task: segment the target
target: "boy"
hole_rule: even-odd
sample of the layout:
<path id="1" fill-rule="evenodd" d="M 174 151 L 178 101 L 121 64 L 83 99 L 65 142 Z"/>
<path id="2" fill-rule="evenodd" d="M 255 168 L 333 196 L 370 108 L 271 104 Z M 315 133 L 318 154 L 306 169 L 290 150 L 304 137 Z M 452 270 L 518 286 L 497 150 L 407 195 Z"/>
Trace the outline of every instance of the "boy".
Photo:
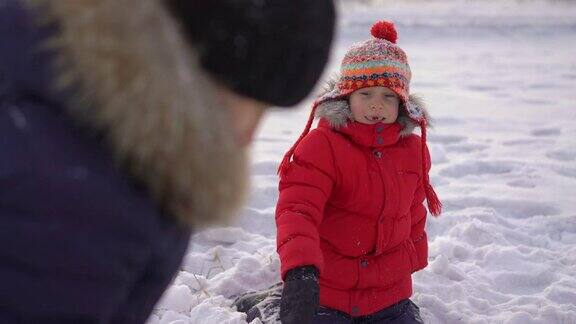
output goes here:
<path id="1" fill-rule="evenodd" d="M 396 45 L 397 34 L 393 24 L 385 21 L 374 24 L 371 31 L 374 38 L 349 49 L 342 62 L 340 77 L 315 104 L 304 132 L 285 156 L 280 166 L 280 194 L 276 211 L 277 233 L 277 248 L 281 262 L 281 276 L 284 281 L 280 309 L 281 323 L 348 323 L 367 322 L 422 323 L 417 306 L 408 299 L 412 294 L 412 273 L 427 266 L 426 211 L 423 202 L 426 197 L 430 213 L 440 215 L 441 204 L 429 182 L 430 157 L 426 145 L 426 126 L 428 117 L 419 101 L 409 94 L 410 69 L 404 51 Z M 314 116 L 320 117 L 318 127 L 309 132 Z M 422 137 L 411 133 L 417 125 L 421 127 Z"/>

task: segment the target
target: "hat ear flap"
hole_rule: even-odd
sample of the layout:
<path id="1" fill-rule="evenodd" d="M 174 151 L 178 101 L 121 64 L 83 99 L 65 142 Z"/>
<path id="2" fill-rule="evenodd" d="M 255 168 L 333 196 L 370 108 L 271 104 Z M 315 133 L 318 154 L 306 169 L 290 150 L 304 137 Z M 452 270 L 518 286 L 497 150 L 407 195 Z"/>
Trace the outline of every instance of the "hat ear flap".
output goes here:
<path id="1" fill-rule="evenodd" d="M 343 99 L 341 100 L 330 100 L 323 102 L 319 104 L 316 110 L 315 117 L 325 118 L 330 124 L 331 127 L 338 129 L 346 125 L 349 121 L 353 119 L 352 113 L 347 99 Z"/>
<path id="2" fill-rule="evenodd" d="M 340 74 L 334 74 L 327 80 L 323 88 L 317 97 L 316 104 L 319 104 L 325 101 L 330 100 L 334 100 L 343 96 L 338 86 L 341 78 Z"/>
<path id="3" fill-rule="evenodd" d="M 430 125 L 430 120 L 424 100 L 420 96 L 410 94 L 406 103 L 406 111 L 411 119 L 419 123 L 424 120 L 426 121 L 426 125 Z"/>

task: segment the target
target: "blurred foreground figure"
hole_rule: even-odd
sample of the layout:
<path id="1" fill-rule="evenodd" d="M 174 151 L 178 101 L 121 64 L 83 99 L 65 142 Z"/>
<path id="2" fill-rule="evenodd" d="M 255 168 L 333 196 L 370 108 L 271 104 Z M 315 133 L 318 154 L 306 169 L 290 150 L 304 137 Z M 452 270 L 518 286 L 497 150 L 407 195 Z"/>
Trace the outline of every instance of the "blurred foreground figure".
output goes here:
<path id="1" fill-rule="evenodd" d="M 178 269 L 193 229 L 226 220 L 241 205 L 247 178 L 247 146 L 266 106 L 293 106 L 311 92 L 327 61 L 334 25 L 334 11 L 332 1 L 277 0 L 273 1 L 173 1 L 147 0 L 25 1 L 7 0 L 0 2 L 0 323 L 143 323 Z"/>

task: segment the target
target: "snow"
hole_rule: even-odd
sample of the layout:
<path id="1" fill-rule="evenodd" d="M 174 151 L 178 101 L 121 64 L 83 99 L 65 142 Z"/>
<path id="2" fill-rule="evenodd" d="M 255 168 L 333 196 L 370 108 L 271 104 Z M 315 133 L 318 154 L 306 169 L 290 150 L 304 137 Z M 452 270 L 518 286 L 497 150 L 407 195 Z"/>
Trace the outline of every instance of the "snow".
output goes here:
<path id="1" fill-rule="evenodd" d="M 374 1 L 341 1 L 337 40 L 326 76 L 334 73 L 347 47 L 368 37 L 368 29 L 372 22 L 385 18 L 396 22 L 399 33 L 399 44 L 407 51 L 413 72 L 412 91 L 425 97 L 434 118 L 434 128 L 429 134 L 429 143 L 434 164 L 430 176 L 445 207 L 440 218 L 430 217 L 427 223 L 430 247 L 429 266 L 414 275 L 414 303 L 419 304 L 425 323 L 576 323 L 576 41 L 576 5 L 569 1 L 472 1 L 458 0 L 436 1 Z M 195 234 L 180 271 L 147 323 L 246 323 L 245 316 L 230 307 L 234 297 L 243 292 L 265 288 L 279 281 L 279 262 L 275 250 L 274 210 L 277 199 L 277 165 L 303 128 L 310 109 L 311 98 L 294 110 L 276 110 L 265 117 L 252 150 L 252 190 L 247 205 L 231 227 L 210 229 Z"/>

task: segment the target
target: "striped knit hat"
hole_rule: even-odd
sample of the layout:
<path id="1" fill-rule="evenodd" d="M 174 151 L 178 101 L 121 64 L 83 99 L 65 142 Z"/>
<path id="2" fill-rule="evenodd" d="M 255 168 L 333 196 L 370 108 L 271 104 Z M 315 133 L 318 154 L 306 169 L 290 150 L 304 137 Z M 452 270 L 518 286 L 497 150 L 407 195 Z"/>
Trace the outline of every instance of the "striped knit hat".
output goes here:
<path id="1" fill-rule="evenodd" d="M 340 71 L 340 77 L 334 90 L 322 95 L 315 103 L 314 107 L 328 100 L 337 100 L 347 97 L 353 92 L 364 87 L 379 86 L 387 87 L 397 93 L 401 100 L 401 105 L 405 112 L 415 123 L 419 124 L 427 122 L 424 112 L 409 100 L 409 85 L 411 78 L 411 72 L 405 52 L 396 44 L 397 34 L 394 24 L 388 21 L 381 21 L 374 24 L 371 29 L 371 33 L 374 38 L 352 46 L 345 55 L 342 61 Z"/>
<path id="2" fill-rule="evenodd" d="M 409 85 L 411 77 L 411 73 L 405 52 L 396 44 L 397 34 L 394 24 L 388 21 L 381 21 L 374 24 L 371 29 L 372 39 L 352 46 L 345 55 L 341 63 L 340 76 L 334 88 L 317 99 L 313 106 L 306 128 L 291 149 L 286 153 L 278 171 L 281 177 L 288 167 L 293 154 L 300 141 L 306 136 L 310 129 L 313 121 L 316 109 L 319 105 L 327 101 L 345 100 L 353 92 L 362 88 L 374 86 L 381 86 L 389 88 L 399 96 L 401 103 L 400 107 L 411 120 L 421 128 L 423 183 L 430 212 L 436 216 L 440 214 L 442 205 L 430 183 L 429 176 L 427 170 L 426 138 L 427 116 L 421 106 L 415 103 L 410 97 Z"/>
<path id="3" fill-rule="evenodd" d="M 337 86 L 340 92 L 338 96 L 346 96 L 361 88 L 375 86 L 384 86 L 396 92 L 401 99 L 403 104 L 408 103 L 409 85 L 411 74 L 410 67 L 408 66 L 406 54 L 396 43 L 397 37 L 397 33 L 394 26 L 391 22 L 383 21 L 373 25 L 371 29 L 371 33 L 374 38 L 362 43 L 354 45 L 350 48 L 342 60 L 341 69 L 341 75 Z"/>

